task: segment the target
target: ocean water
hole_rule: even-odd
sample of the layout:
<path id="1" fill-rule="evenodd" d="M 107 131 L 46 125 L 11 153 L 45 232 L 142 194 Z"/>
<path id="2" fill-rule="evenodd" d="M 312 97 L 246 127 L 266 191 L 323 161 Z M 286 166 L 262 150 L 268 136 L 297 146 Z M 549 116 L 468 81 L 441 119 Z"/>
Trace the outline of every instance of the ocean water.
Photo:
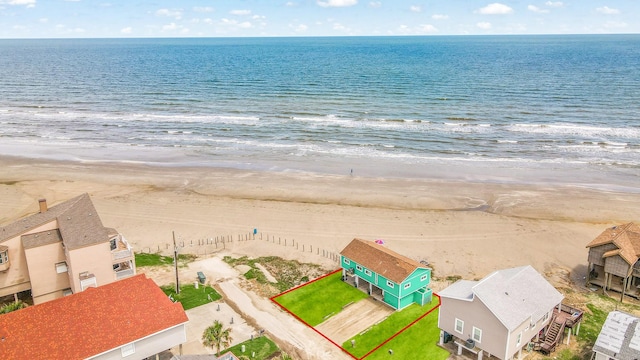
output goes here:
<path id="1" fill-rule="evenodd" d="M 177 167 L 190 166 L 239 168 L 253 170 L 307 172 L 380 177 L 426 178 L 526 183 L 565 183 L 588 186 L 640 189 L 640 35 L 564 35 L 558 36 L 359 37 L 331 38 L 108 39 L 58 40 L 0 40 L 0 155 L 85 162 L 125 162 Z"/>

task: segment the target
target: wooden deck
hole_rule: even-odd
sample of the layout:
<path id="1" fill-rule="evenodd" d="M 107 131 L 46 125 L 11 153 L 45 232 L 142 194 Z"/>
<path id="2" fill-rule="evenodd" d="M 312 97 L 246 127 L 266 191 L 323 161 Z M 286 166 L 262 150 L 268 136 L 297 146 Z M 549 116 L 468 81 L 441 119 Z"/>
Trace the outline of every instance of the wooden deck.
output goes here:
<path id="1" fill-rule="evenodd" d="M 561 311 L 556 307 L 553 312 L 552 318 L 548 326 L 544 336 L 535 346 L 536 349 L 546 354 L 549 354 L 554 351 L 556 347 L 564 339 L 564 329 L 569 327 L 569 331 L 573 331 L 574 326 L 578 326 L 578 329 L 584 313 L 580 310 L 566 305 L 561 305 Z"/>

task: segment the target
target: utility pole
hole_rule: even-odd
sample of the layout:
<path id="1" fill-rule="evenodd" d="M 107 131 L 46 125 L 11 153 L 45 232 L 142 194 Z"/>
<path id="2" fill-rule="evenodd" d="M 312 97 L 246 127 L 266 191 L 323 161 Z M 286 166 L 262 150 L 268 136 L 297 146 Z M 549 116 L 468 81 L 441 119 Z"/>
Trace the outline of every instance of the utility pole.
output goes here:
<path id="1" fill-rule="evenodd" d="M 178 248 L 176 244 L 175 233 L 175 231 L 172 231 L 173 236 L 174 250 L 174 263 L 175 267 L 176 285 L 176 294 L 180 294 L 179 282 L 178 275 Z"/>

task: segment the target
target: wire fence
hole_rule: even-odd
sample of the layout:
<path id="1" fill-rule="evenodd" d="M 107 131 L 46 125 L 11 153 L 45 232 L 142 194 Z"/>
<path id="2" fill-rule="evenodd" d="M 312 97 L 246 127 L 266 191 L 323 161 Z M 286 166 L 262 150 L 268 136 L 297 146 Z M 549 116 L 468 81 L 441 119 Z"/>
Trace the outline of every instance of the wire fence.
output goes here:
<path id="1" fill-rule="evenodd" d="M 188 254 L 195 255 L 199 257 L 206 257 L 227 249 L 234 245 L 244 245 L 253 242 L 259 241 L 271 244 L 277 246 L 287 247 L 293 250 L 312 254 L 326 258 L 339 263 L 340 259 L 339 253 L 309 244 L 302 243 L 291 238 L 257 232 L 233 235 L 221 235 L 204 238 L 188 240 L 180 239 L 176 243 L 181 254 Z M 139 250 L 143 253 L 173 253 L 173 244 L 167 242 L 150 247 L 145 247 Z"/>

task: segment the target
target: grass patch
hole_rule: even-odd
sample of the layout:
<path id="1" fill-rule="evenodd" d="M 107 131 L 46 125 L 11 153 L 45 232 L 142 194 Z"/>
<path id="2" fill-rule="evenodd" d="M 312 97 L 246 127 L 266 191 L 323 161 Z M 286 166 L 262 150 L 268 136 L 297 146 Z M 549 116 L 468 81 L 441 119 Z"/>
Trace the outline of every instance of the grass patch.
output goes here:
<path id="1" fill-rule="evenodd" d="M 243 354 L 252 360 L 264 360 L 269 359 L 279 350 L 275 343 L 265 336 L 261 336 L 238 344 L 223 351 L 221 351 L 221 355 L 230 352 L 239 357 Z M 245 345 L 245 353 L 242 352 L 242 345 Z M 255 356 L 250 356 L 254 353 L 255 351 Z"/>
<path id="2" fill-rule="evenodd" d="M 148 253 L 135 253 L 135 261 L 136 267 L 161 266 L 172 265 L 174 264 L 172 256 L 164 256 L 156 253 L 152 254 Z M 182 267 L 186 266 L 186 264 L 194 260 L 197 256 L 190 254 L 178 254 L 178 265 Z"/>
<path id="3" fill-rule="evenodd" d="M 392 348 L 394 358 L 406 360 L 421 360 L 425 359 L 436 360 L 445 360 L 450 356 L 450 352 L 436 345 L 439 339 L 439 330 L 437 325 L 438 313 L 438 308 L 431 313 L 423 318 L 419 321 L 366 358 L 366 360 L 388 359 L 390 355 L 388 351 Z"/>
<path id="4" fill-rule="evenodd" d="M 341 280 L 341 272 L 336 273 L 304 286 L 274 299 L 278 303 L 299 317 L 311 326 L 315 326 L 324 321 L 326 316 L 330 314 L 336 314 L 341 311 L 343 306 L 352 302 L 356 302 L 368 297 L 367 294 L 349 285 Z"/>
<path id="5" fill-rule="evenodd" d="M 433 302 L 424 306 L 413 304 L 402 310 L 395 312 L 382 322 L 372 327 L 363 334 L 360 334 L 346 341 L 342 346 L 353 355 L 358 358 L 363 356 L 380 344 L 391 337 L 405 327 L 439 304 L 435 297 Z M 414 326 L 403 333 L 391 342 L 398 342 L 401 346 L 394 350 L 394 356 L 398 350 L 409 357 L 414 351 L 422 356 L 417 358 L 423 359 L 431 357 L 424 357 L 422 347 L 428 348 L 431 346 L 436 347 L 435 342 L 431 345 L 426 344 L 422 341 L 424 334 L 417 337 L 407 337 L 407 332 L 418 324 L 414 324 Z M 430 316 L 427 316 L 421 320 L 437 321 L 437 313 L 435 310 Z M 351 348 L 351 340 L 355 340 L 356 347 Z M 439 331 L 436 324 L 430 323 L 438 331 L 437 336 L 439 338 Z M 387 350 L 390 345 L 388 344 L 384 346 Z M 422 329 L 428 332 L 429 329 Z M 385 356 L 390 356 L 386 352 Z"/>
<path id="6" fill-rule="evenodd" d="M 171 296 L 175 301 L 179 301 L 183 306 L 184 310 L 188 310 L 222 298 L 223 297 L 210 286 L 199 285 L 199 290 L 195 288 L 194 284 L 187 284 L 180 286 L 180 294 L 175 294 L 175 284 L 162 286 L 161 288 L 166 295 Z"/>

